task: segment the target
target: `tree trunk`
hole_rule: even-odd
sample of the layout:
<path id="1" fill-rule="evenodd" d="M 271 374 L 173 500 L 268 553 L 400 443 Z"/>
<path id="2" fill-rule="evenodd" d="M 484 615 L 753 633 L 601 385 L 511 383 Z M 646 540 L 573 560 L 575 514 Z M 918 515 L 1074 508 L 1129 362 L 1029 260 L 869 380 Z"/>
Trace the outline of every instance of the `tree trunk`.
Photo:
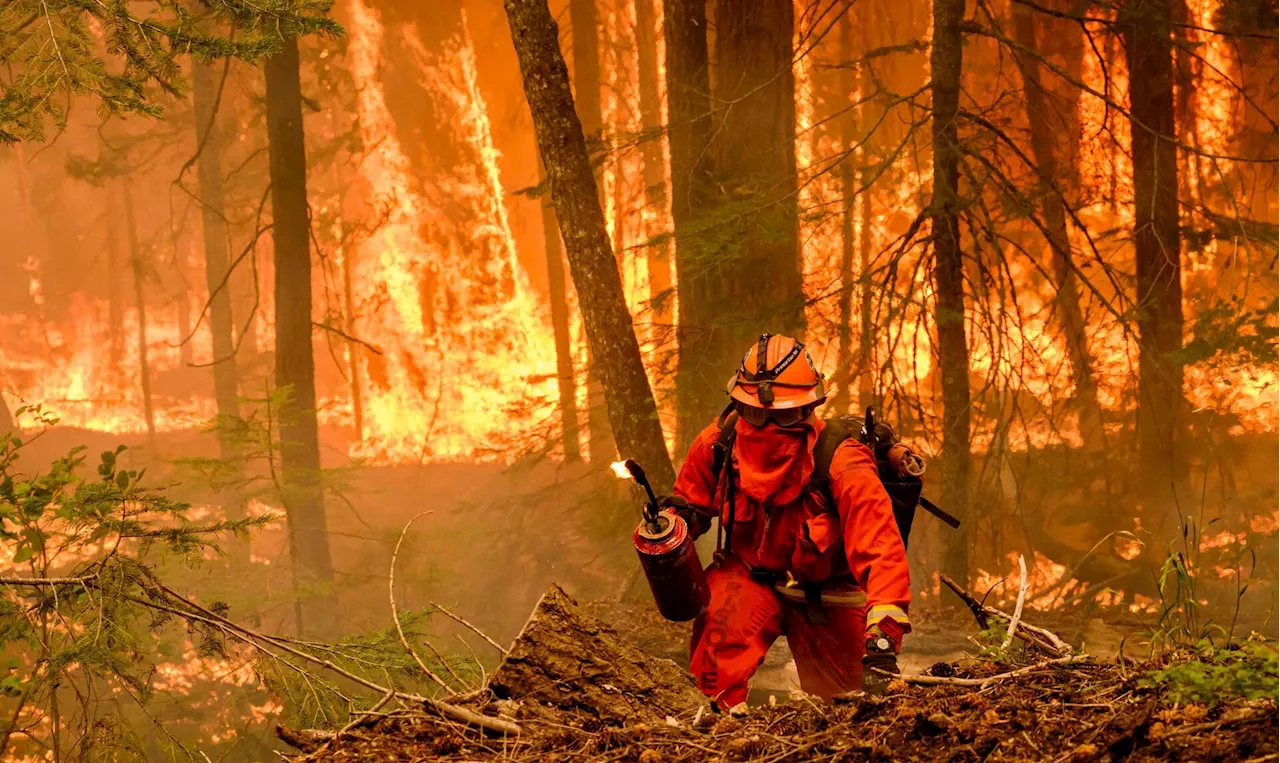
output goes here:
<path id="1" fill-rule="evenodd" d="M 1130 89 L 1135 215 L 1134 227 L 1139 345 L 1138 416 L 1138 455 L 1141 485 L 1152 499 L 1167 500 L 1178 474 L 1175 449 L 1178 419 L 1183 405 L 1183 368 L 1172 355 L 1182 346 L 1183 315 L 1182 308 L 1176 148 L 1172 141 L 1175 131 L 1172 44 L 1170 30 L 1170 0 L 1130 0 L 1121 8 L 1119 28 L 1124 42 L 1131 82 L 1142 85 Z"/>
<path id="2" fill-rule="evenodd" d="M 678 450 L 682 455 L 708 421 L 708 414 L 723 404 L 723 388 L 709 366 L 711 345 L 706 246 L 699 233 L 701 216 L 709 210 L 715 195 L 709 147 L 711 132 L 709 63 L 705 0 L 663 0 L 669 134 L 672 170 L 672 217 L 675 234 L 678 301 L 677 339 L 679 347 L 676 376 Z"/>
<path id="3" fill-rule="evenodd" d="M 149 445 L 153 453 L 157 453 L 157 447 L 148 355 L 146 310 L 144 281 L 146 270 L 137 234 L 136 221 L 132 197 L 130 180 L 127 174 L 122 178 L 122 194 L 130 253 L 131 268 L 134 282 L 138 326 L 137 331 L 139 369 L 144 411 Z"/>
<path id="4" fill-rule="evenodd" d="M 577 113 L 591 153 L 597 153 L 602 149 L 603 129 L 598 24 L 595 0 L 570 0 L 569 9 L 573 51 L 573 89 Z M 598 465 L 612 460 L 615 452 L 614 437 L 609 430 L 609 421 L 600 374 L 595 357 L 589 353 L 586 378 L 588 415 L 588 454 L 591 462 Z M 599 166 L 593 165 L 594 182 L 599 189 Z"/>
<path id="5" fill-rule="evenodd" d="M 560 232 L 550 194 L 544 192 L 540 199 L 552 324 L 557 363 L 557 378 L 565 463 L 581 461 L 577 413 L 577 395 L 570 337 L 568 304 Z M 539 177 L 545 183 L 546 175 L 545 166 L 539 157 Z"/>
<path id="6" fill-rule="evenodd" d="M 646 376 L 618 271 L 610 246 L 581 126 L 575 110 L 566 67 L 558 45 L 558 30 L 545 0 L 504 0 L 541 155 L 546 162 L 555 208 L 583 315 L 589 349 L 597 362 L 612 431 L 622 455 L 643 463 L 658 490 L 668 490 L 675 479 L 658 420 L 656 405 Z"/>
<path id="7" fill-rule="evenodd" d="M 1015 2 L 1012 9 L 1015 38 L 1025 50 L 1014 52 L 1024 83 L 1024 101 L 1031 134 L 1031 147 L 1039 179 L 1038 190 L 1047 240 L 1051 250 L 1057 294 L 1056 311 L 1064 335 L 1075 393 L 1073 403 L 1079 418 L 1079 427 L 1085 450 L 1098 454 L 1105 449 L 1102 416 L 1087 339 L 1087 326 L 1081 304 L 1067 227 L 1067 201 L 1074 193 L 1071 150 L 1060 158 L 1057 146 L 1064 143 L 1074 145 L 1079 123 L 1078 112 L 1079 89 L 1072 87 L 1066 99 L 1054 97 L 1042 81 L 1039 59 L 1030 51 L 1039 51 L 1032 9 Z M 1069 35 L 1072 30 L 1064 29 L 1056 30 Z"/>
<path id="8" fill-rule="evenodd" d="M 189 280 L 190 258 L 186 252 L 180 253 L 181 243 L 176 235 L 172 237 L 175 268 L 178 276 L 176 306 L 178 333 L 183 340 L 179 348 L 180 354 L 179 360 L 181 368 L 189 368 L 194 364 L 193 343 L 186 339 L 192 335 L 191 320 L 191 288 Z"/>
<path id="9" fill-rule="evenodd" d="M 968 513 L 970 444 L 970 414 L 969 361 L 966 337 L 963 267 L 959 220 L 960 202 L 958 190 L 960 150 L 957 123 L 961 86 L 964 0 L 932 0 L 934 35 L 931 58 L 933 111 L 932 118 L 933 192 L 930 217 L 935 259 L 935 318 L 938 336 L 938 359 L 942 388 L 942 505 L 962 518 Z M 950 536 L 943 567 L 950 576 L 959 580 L 968 579 L 967 536 L 972 519 Z"/>
<path id="10" fill-rule="evenodd" d="M 216 118 L 218 76 L 211 65 L 193 61 L 192 83 L 198 150 L 197 172 L 199 185 L 205 260 L 205 273 L 209 296 L 209 315 L 212 343 L 214 390 L 218 417 L 239 417 L 237 390 L 237 364 L 233 334 L 233 320 L 231 300 L 230 261 L 223 195 L 221 157 L 222 141 Z M 232 446 L 225 436 L 219 438 L 220 454 L 224 460 L 231 457 Z"/>
<path id="11" fill-rule="evenodd" d="M 221 160 L 222 138 L 217 119 L 219 74 L 216 68 L 192 59 L 193 102 L 198 154 L 197 168 L 204 249 L 205 276 L 209 297 L 209 314 L 216 411 L 222 425 L 218 429 L 219 456 L 239 473 L 240 465 L 234 463 L 236 454 L 232 434 L 235 419 L 239 418 L 237 350 L 233 336 L 234 324 L 232 301 L 235 275 L 230 272 L 229 238 L 224 203 Z M 228 538 L 229 566 L 232 571 L 247 571 L 250 554 L 249 542 L 242 538 Z M 245 507 L 241 497 L 227 489 L 219 498 L 230 521 L 245 518 Z M 241 263 L 241 270 L 252 270 L 251 263 Z"/>
<path id="12" fill-rule="evenodd" d="M 11 411 L 4 399 L 3 395 L 0 395 L 0 437 L 3 437 L 11 433 L 15 432 L 17 428 Z"/>
<path id="13" fill-rule="evenodd" d="M 123 268 L 121 253 L 118 217 L 119 211 L 116 195 L 112 193 L 108 180 L 106 208 L 107 227 L 106 249 L 107 253 L 108 325 L 108 362 L 112 373 L 119 373 L 123 354 L 124 335 L 123 322 L 123 297 L 121 285 L 121 272 Z"/>
<path id="14" fill-rule="evenodd" d="M 838 171 L 841 199 L 841 256 L 839 266 L 839 279 L 841 287 L 838 300 L 839 321 L 837 327 L 838 349 L 836 391 L 830 407 L 838 413 L 846 413 L 850 403 L 852 382 L 859 369 L 855 369 L 855 363 L 861 360 L 861 353 L 855 353 L 853 345 L 853 313 L 855 233 L 854 193 L 856 188 L 853 161 L 854 157 L 851 153 L 841 161 Z M 839 18 L 839 60 L 846 63 L 846 67 L 839 71 L 837 107 L 841 151 L 851 151 L 855 141 L 855 116 L 848 103 L 856 88 L 855 73 L 849 62 L 854 59 L 851 8 L 846 8 Z"/>
<path id="15" fill-rule="evenodd" d="M 295 606 L 299 633 L 322 634 L 333 631 L 332 566 L 326 529 L 323 488 L 319 481 L 320 462 L 315 404 L 315 388 L 311 314 L 312 289 L 306 185 L 306 165 L 300 90 L 298 50 L 295 38 L 286 40 L 281 52 L 267 59 L 264 65 L 272 199 L 275 284 L 275 378 L 277 389 L 286 391 L 287 399 L 278 412 L 281 458 L 284 481 L 283 501 L 288 518 L 291 559 L 299 598 L 307 587 L 315 586 L 323 590 L 304 620 L 302 603 Z"/>
<path id="16" fill-rule="evenodd" d="M 804 329 L 804 298 L 799 250 L 795 140 L 795 84 L 792 70 L 793 0 L 715 0 L 716 40 L 715 128 L 712 143 L 716 183 L 719 190 L 716 259 L 712 277 L 716 294 L 708 307 L 714 311 L 710 370 L 719 389 L 740 363 L 742 353 L 763 332 L 802 336 Z M 716 409 L 725 403 L 721 393 Z"/>
<path id="17" fill-rule="evenodd" d="M 655 0 L 635 0 L 637 61 L 641 123 L 644 133 L 641 145 L 644 173 L 646 204 L 653 209 L 662 209 L 666 202 L 665 173 L 661 134 L 661 106 L 658 74 Z M 649 282 L 649 294 L 654 323 L 661 328 L 672 324 L 674 296 L 672 290 L 670 243 L 664 241 L 647 246 L 647 259 Z M 659 230 L 645 230 L 645 236 L 654 236 Z"/>

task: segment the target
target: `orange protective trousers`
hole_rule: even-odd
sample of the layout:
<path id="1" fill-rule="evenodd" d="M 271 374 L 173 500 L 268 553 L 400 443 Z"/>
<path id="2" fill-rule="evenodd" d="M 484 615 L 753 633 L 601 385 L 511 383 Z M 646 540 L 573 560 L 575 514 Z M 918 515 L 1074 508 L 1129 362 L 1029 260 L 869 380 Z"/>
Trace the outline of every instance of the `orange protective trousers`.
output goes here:
<path id="1" fill-rule="evenodd" d="M 809 622 L 809 607 L 802 597 L 783 595 L 767 584 L 753 579 L 746 564 L 732 556 L 719 565 L 713 564 L 706 570 L 711 599 L 707 610 L 694 621 L 690 668 L 701 691 L 727 709 L 747 700 L 748 682 L 777 638 L 784 634 L 796 662 L 802 690 L 829 701 L 833 695 L 860 688 L 861 662 L 865 648 L 866 604 L 845 605 L 826 603 L 821 608 L 824 623 Z M 855 586 L 851 583 L 830 583 L 823 589 L 823 597 L 866 601 Z"/>

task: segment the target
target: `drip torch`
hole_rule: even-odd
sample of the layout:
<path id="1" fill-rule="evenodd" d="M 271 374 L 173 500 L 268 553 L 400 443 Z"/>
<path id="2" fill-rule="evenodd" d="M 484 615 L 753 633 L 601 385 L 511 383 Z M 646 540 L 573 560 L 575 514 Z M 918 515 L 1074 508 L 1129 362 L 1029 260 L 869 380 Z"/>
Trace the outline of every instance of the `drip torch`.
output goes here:
<path id="1" fill-rule="evenodd" d="M 709 588 L 686 521 L 672 510 L 662 509 L 644 471 L 636 461 L 629 459 L 612 464 L 613 473 L 621 478 L 629 478 L 642 487 L 648 499 L 643 508 L 643 517 L 633 534 L 633 543 L 659 612 L 666 619 L 679 622 L 693 619 L 703 612 L 709 602 Z"/>

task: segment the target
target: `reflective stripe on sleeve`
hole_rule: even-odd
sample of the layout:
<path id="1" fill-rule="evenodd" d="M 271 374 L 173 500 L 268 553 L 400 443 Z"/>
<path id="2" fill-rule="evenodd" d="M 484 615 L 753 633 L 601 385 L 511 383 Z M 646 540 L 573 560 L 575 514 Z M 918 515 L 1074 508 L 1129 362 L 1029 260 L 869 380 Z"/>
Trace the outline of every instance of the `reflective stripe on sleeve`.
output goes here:
<path id="1" fill-rule="evenodd" d="M 877 624 L 887 617 L 903 625 L 909 625 L 909 619 L 905 611 L 895 605 L 879 604 L 869 608 L 867 619 L 867 626 L 868 628 Z"/>

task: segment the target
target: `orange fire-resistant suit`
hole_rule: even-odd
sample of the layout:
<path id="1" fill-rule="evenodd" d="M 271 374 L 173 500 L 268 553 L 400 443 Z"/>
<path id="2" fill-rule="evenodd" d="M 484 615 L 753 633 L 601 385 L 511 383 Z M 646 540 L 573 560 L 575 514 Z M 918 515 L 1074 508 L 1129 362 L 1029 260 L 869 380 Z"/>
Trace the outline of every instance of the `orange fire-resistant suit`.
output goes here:
<path id="1" fill-rule="evenodd" d="M 801 686 L 806 692 L 828 699 L 835 694 L 860 688 L 866 629 L 876 626 L 898 644 L 910 627 L 907 615 L 910 595 L 908 563 L 889 497 L 878 478 L 872 451 L 851 438 L 838 447 L 831 464 L 829 490 L 833 507 L 824 491 L 808 489 L 814 466 L 813 449 L 824 422 L 811 417 L 798 427 L 755 426 L 738 419 L 732 455 L 735 507 L 731 552 L 707 569 L 710 605 L 694 622 L 690 666 L 701 691 L 728 709 L 746 700 L 749 680 L 778 636 L 785 635 L 797 665 Z M 704 533 L 718 512 L 723 527 L 728 522 L 727 485 L 714 474 L 714 447 L 721 430 L 712 424 L 694 440 L 673 491 L 689 503 L 695 513 L 693 532 Z"/>

